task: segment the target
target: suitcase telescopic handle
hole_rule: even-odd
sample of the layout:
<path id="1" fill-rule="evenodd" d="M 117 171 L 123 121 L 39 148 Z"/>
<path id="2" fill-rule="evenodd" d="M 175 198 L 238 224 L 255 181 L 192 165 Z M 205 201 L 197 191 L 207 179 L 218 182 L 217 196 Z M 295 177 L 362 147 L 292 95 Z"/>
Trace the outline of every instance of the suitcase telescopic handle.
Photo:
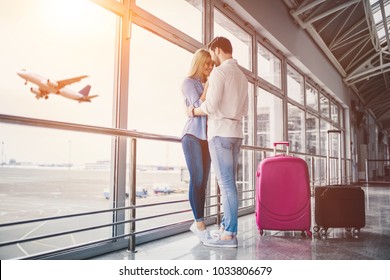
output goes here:
<path id="1" fill-rule="evenodd" d="M 327 148 L 326 169 L 326 181 L 329 186 L 330 184 L 331 171 L 330 164 L 330 160 L 332 148 L 330 136 L 330 134 L 337 134 L 338 140 L 338 155 L 337 166 L 338 164 L 337 172 L 338 184 L 341 184 L 342 178 L 341 154 L 341 137 L 342 131 L 340 130 L 328 130 L 327 133 Z"/>
<path id="2" fill-rule="evenodd" d="M 341 130 L 328 130 L 327 133 L 330 134 L 332 133 L 341 134 Z"/>
<path id="3" fill-rule="evenodd" d="M 279 142 L 275 142 L 273 143 L 274 149 L 274 155 L 276 155 L 276 148 L 278 145 L 282 145 L 286 146 L 286 155 L 290 154 L 289 153 L 289 142 L 285 141 L 277 141 Z"/>

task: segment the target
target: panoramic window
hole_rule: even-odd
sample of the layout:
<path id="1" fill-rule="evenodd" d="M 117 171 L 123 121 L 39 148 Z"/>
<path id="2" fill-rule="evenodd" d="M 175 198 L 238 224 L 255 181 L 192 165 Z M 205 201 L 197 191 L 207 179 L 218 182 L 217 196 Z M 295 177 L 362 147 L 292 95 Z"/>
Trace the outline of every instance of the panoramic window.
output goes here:
<path id="1" fill-rule="evenodd" d="M 130 66 L 129 99 L 129 117 L 128 128 L 144 132 L 175 136 L 180 137 L 187 117 L 184 105 L 181 89 L 181 85 L 184 79 L 188 75 L 193 54 L 136 25 L 133 25 L 132 32 L 130 58 L 131 62 Z"/>
<path id="2" fill-rule="evenodd" d="M 318 103 L 319 94 L 317 89 L 310 84 L 307 83 L 306 86 L 306 106 L 316 111 L 318 111 L 319 101 Z"/>
<path id="3" fill-rule="evenodd" d="M 326 156 L 328 147 L 327 146 L 327 131 L 331 129 L 331 127 L 330 123 L 322 119 L 320 121 L 320 144 L 321 150 L 320 148 L 321 155 Z"/>
<path id="4" fill-rule="evenodd" d="M 299 103 L 303 105 L 304 103 L 304 79 L 302 75 L 292 67 L 289 64 L 287 67 L 287 93 L 288 97 Z"/>
<path id="5" fill-rule="evenodd" d="M 320 154 L 320 145 L 319 122 L 320 124 L 319 118 L 308 113 L 306 115 L 306 153 L 310 155 L 306 157 L 306 161 L 308 165 L 311 184 L 316 185 L 321 185 L 321 170 L 322 158 L 316 156 Z"/>
<path id="6" fill-rule="evenodd" d="M 253 193 L 249 190 L 253 190 L 253 176 L 254 172 L 253 161 L 253 151 L 246 150 L 242 150 L 241 155 L 237 177 L 237 182 L 239 194 L 239 199 L 243 199 L 239 203 L 241 207 L 248 206 L 253 204 L 253 200 L 248 199 L 253 197 Z M 252 137 L 254 130 L 253 116 L 254 88 L 254 83 L 248 83 L 248 115 L 243 118 L 243 132 L 244 136 L 243 145 L 253 145 Z"/>
<path id="7" fill-rule="evenodd" d="M 317 155 L 320 153 L 319 148 L 320 144 L 319 133 L 319 118 L 311 114 L 307 113 L 306 116 L 306 152 L 309 154 L 313 155 Z"/>
<path id="8" fill-rule="evenodd" d="M 139 132 L 158 134 L 163 138 L 167 137 L 181 137 L 182 131 L 187 118 L 181 87 L 182 82 L 189 72 L 193 54 L 138 26 L 133 24 L 130 53 L 130 69 L 128 127 Z M 182 199 L 188 199 L 188 175 L 181 145 L 177 139 L 177 143 L 168 141 L 155 141 L 139 139 L 137 143 L 137 205 L 141 204 Z M 187 212 L 176 216 L 169 216 L 165 219 L 147 220 L 136 224 L 138 229 L 150 228 L 151 220 L 154 227 L 191 218 L 191 213 Z M 189 203 L 172 204 L 172 209 L 167 209 L 164 205 L 151 208 L 142 208 L 137 211 L 137 217 L 145 217 L 157 212 L 163 213 L 168 211 L 189 209 Z"/>
<path id="9" fill-rule="evenodd" d="M 265 47 L 258 43 L 257 45 L 258 51 L 258 63 L 257 67 L 259 76 L 266 81 L 270 83 L 280 89 L 281 89 L 281 60 L 277 57 Z"/>
<path id="10" fill-rule="evenodd" d="M 25 220 L 38 219 L 108 209 L 112 206 L 109 190 L 111 173 L 110 169 L 111 137 L 76 132 L 35 127 L 0 124 L 2 147 L 2 156 L 5 162 L 0 169 L 0 183 L 2 195 L 2 214 L 0 218 L 0 224 Z M 2 242 L 8 240 L 22 236 L 26 238 L 78 229 L 94 225 L 107 224 L 113 221 L 111 212 L 94 215 L 75 217 L 64 220 L 56 220 L 44 221 L 26 226 L 20 226 L 15 235 L 15 228 L 3 228 L 2 233 Z M 22 243 L 0 248 L 0 259 L 14 258 L 45 251 L 49 248 L 72 246 L 96 239 L 110 238 L 112 231 L 110 227 L 104 227 L 92 231 L 53 238 L 43 239 L 38 242 L 28 243 Z M 44 137 L 33 137 L 35 134 Z"/>
<path id="11" fill-rule="evenodd" d="M 21 117 L 27 117 L 31 120 L 40 119 L 57 122 L 108 127 L 112 127 L 114 84 L 116 16 L 108 11 L 89 1 L 63 1 L 36 0 L 28 1 L 19 0 L 2 3 L 0 11 L 0 31 L 3 43 L 0 47 L 0 73 L 2 80 L 0 87 L 0 101 L 1 113 Z M 112 208 L 106 196 L 106 190 L 110 185 L 112 136 L 42 127 L 0 124 L 2 151 L 2 165 L 0 169 L 1 187 L 7 202 L 2 208 L 1 223 L 14 222 L 25 220 L 45 218 Z M 61 247 L 72 246 L 90 241 L 94 238 L 110 238 L 112 231 L 110 227 L 105 227 L 85 233 L 79 233 L 9 246 L 1 249 L 0 254 L 1 259 L 22 257 Z M 94 216 L 74 217 L 66 221 L 56 220 L 45 221 L 27 226 L 20 226 L 15 235 L 15 228 L 11 229 L 12 233 L 4 231 L 2 237 L 6 238 L 22 236 L 26 239 L 40 235 L 52 234 L 112 222 L 112 213 L 105 213 Z M 38 80 L 29 81 L 31 77 L 38 77 Z M 59 129 L 64 124 L 57 124 Z"/>
<path id="12" fill-rule="evenodd" d="M 3 81 L 0 86 L 1 113 L 26 117 L 101 126 L 111 127 L 112 123 L 115 44 L 116 16 L 108 11 L 89 1 L 72 1 L 60 0 L 56 1 L 42 0 L 23 1 L 19 0 L 7 3 L 3 3 L 0 12 L 0 32 L 3 43 L 0 48 L 0 74 Z M 67 98 L 71 95 L 80 98 L 79 91 L 88 85 L 92 85 L 88 96 L 99 95 L 88 102 L 81 102 Z M 29 75 L 38 76 L 41 84 L 29 82 L 25 85 L 26 79 L 16 74 L 23 69 L 27 70 Z M 60 81 L 80 76 L 87 76 L 77 82 L 61 85 Z"/>
<path id="13" fill-rule="evenodd" d="M 168 1 L 154 0 L 136 0 L 136 5 L 151 13 L 159 18 L 190 36 L 191 36 L 202 43 L 202 12 L 203 8 L 202 6 L 203 0 L 172 0 Z M 177 16 L 179 15 L 186 15 L 184 16 Z"/>
<path id="14" fill-rule="evenodd" d="M 288 104 L 288 139 L 290 143 L 290 150 L 297 152 L 305 152 L 304 140 L 305 142 L 305 116 L 304 111 L 297 107 L 291 104 Z"/>
<path id="15" fill-rule="evenodd" d="M 304 99 L 304 87 L 303 76 L 297 71 L 292 67 L 289 65 L 287 65 L 287 96 L 297 102 L 303 105 Z"/>
<path id="16" fill-rule="evenodd" d="M 254 84 L 252 83 L 248 83 L 248 112 L 247 116 L 244 116 L 242 121 L 244 138 L 243 143 L 245 145 L 253 145 L 253 142 L 252 137 L 254 129 L 254 125 L 253 120 L 254 118 L 253 113 L 254 115 L 253 109 L 254 95 L 253 90 L 254 92 Z"/>
<path id="17" fill-rule="evenodd" d="M 282 99 L 261 88 L 257 88 L 259 93 L 257 100 L 257 116 L 256 118 L 257 122 L 256 145 L 260 147 L 271 148 L 274 141 L 275 142 L 283 140 L 283 104 Z"/>
<path id="18" fill-rule="evenodd" d="M 322 94 L 320 94 L 320 110 L 322 115 L 328 118 L 330 117 L 329 106 L 330 105 L 328 97 Z"/>
<path id="19" fill-rule="evenodd" d="M 338 105 L 333 102 L 332 101 L 330 105 L 331 107 L 331 120 L 336 123 L 338 124 L 339 122 L 339 115 L 340 111 Z"/>
<path id="20" fill-rule="evenodd" d="M 218 10 L 214 8 L 214 37 L 221 36 L 228 38 L 231 41 L 233 49 L 233 58 L 237 60 L 239 64 L 250 71 L 252 70 L 252 37 L 236 24 L 224 15 Z"/>

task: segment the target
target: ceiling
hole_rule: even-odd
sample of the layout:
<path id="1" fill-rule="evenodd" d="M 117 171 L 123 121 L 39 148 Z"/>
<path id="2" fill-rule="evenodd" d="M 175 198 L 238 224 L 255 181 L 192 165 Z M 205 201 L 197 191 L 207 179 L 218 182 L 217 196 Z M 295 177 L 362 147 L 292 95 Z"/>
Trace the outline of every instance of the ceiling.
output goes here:
<path id="1" fill-rule="evenodd" d="M 390 12 L 390 0 L 283 0 L 289 9 L 292 16 L 304 30 L 306 30 L 327 56 L 340 73 L 346 84 L 358 95 L 358 102 L 352 103 L 352 112 L 370 112 L 385 132 L 390 136 L 390 57 L 388 24 L 390 19 L 386 14 Z"/>

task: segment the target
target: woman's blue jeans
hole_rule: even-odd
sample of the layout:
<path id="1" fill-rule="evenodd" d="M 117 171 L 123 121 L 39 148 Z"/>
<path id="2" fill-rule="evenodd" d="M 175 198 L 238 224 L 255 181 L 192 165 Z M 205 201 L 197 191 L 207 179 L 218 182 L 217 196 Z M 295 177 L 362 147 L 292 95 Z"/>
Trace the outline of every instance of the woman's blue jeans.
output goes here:
<path id="1" fill-rule="evenodd" d="M 217 178 L 221 194 L 221 201 L 223 206 L 224 214 L 221 225 L 225 230 L 224 235 L 236 235 L 238 226 L 238 200 L 236 184 L 236 177 L 241 145 L 242 145 L 242 138 L 220 137 L 213 137 L 209 142 L 209 146 L 212 162 Z"/>
<path id="2" fill-rule="evenodd" d="M 189 134 L 183 136 L 181 141 L 184 154 L 190 177 L 189 186 L 189 199 L 193 214 L 196 221 L 204 221 L 204 208 L 206 196 L 206 188 L 207 186 L 211 163 L 208 144 L 206 140 L 201 140 L 194 136 Z"/>

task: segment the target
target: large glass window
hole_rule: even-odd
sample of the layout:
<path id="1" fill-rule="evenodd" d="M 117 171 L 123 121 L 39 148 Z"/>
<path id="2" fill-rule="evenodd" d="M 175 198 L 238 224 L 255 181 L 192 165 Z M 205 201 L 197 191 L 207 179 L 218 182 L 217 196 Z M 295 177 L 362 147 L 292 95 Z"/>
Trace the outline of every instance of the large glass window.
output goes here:
<path id="1" fill-rule="evenodd" d="M 306 84 L 306 106 L 316 111 L 318 111 L 319 101 L 318 103 L 319 98 L 319 94 L 317 89 L 313 86 L 309 84 Z"/>
<path id="2" fill-rule="evenodd" d="M 12 2 L 2 1 L 0 11 L 0 31 L 2 43 L 0 47 L 0 113 L 4 114 L 45 120 L 96 126 L 111 127 L 113 122 L 114 79 L 115 59 L 115 40 L 117 16 L 89 1 L 47 0 L 17 0 Z M 111 166 L 112 136 L 38 127 L 0 124 L 0 138 L 2 146 L 2 165 L 0 169 L 0 186 L 2 197 L 0 223 L 17 222 L 24 220 L 48 218 L 97 210 L 110 209 L 113 205 L 106 200 L 105 191 L 110 186 Z M 75 217 L 65 220 L 48 220 L 11 229 L 2 228 L 1 242 L 20 237 L 28 238 L 49 234 L 53 234 L 112 222 L 112 213 L 103 213 L 90 217 Z M 22 243 L 0 248 L 0 259 L 19 258 L 58 248 L 78 245 L 92 240 L 112 237 L 112 228 L 104 227 L 92 231 L 40 240 L 36 242 Z M 82 88 L 88 89 L 87 85 L 91 86 L 89 96 L 98 95 L 89 102 L 82 102 L 68 98 L 70 93 L 77 96 Z M 40 76 L 40 81 L 25 83 L 26 78 L 21 78 L 16 73 L 23 69 Z M 87 76 L 77 82 L 67 84 L 65 80 L 80 76 Z"/>
<path id="3" fill-rule="evenodd" d="M 258 63 L 257 67 L 259 76 L 263 79 L 280 89 L 281 89 L 281 60 L 277 57 L 265 47 L 258 43 L 257 45 L 258 51 Z"/>
<path id="4" fill-rule="evenodd" d="M 187 118 L 181 87 L 183 80 L 188 74 L 193 54 L 134 24 L 132 31 L 130 54 L 129 101 L 128 124 L 129 129 L 135 129 L 141 132 L 180 137 Z M 137 191 L 141 195 L 137 200 L 138 205 L 155 202 L 188 199 L 188 179 L 182 177 L 188 173 L 180 143 L 161 141 L 141 140 L 137 140 Z M 154 220 L 148 220 L 138 223 L 137 229 L 144 229 L 151 228 L 151 221 L 153 227 L 165 225 L 182 220 L 189 220 L 192 216 L 192 212 L 186 212 L 179 215 Z M 162 213 L 171 212 L 175 210 L 190 210 L 189 203 L 173 204 L 172 209 L 168 209 L 163 205 L 150 208 L 142 208 L 137 211 L 137 217 L 153 216 L 156 212 Z M 144 198 L 142 193 L 146 193 Z"/>
<path id="5" fill-rule="evenodd" d="M 319 118 L 311 114 L 307 113 L 306 118 L 306 152 L 312 155 L 317 155 L 320 153 L 319 149 L 320 145 L 319 132 Z"/>
<path id="6" fill-rule="evenodd" d="M 175 27 L 199 41 L 202 42 L 202 12 L 203 8 L 202 6 L 203 0 L 171 0 L 167 1 L 155 0 L 136 0 L 136 4 L 164 21 Z"/>
<path id="7" fill-rule="evenodd" d="M 131 62 L 130 67 L 128 128 L 140 131 L 145 132 L 176 136 L 181 136 L 182 130 L 187 119 L 187 115 L 184 107 L 183 96 L 181 90 L 181 85 L 184 79 L 188 75 L 193 54 L 136 25 L 132 26 L 132 33 L 130 57 Z M 151 149 L 150 153 L 160 153 Z"/>
<path id="8" fill-rule="evenodd" d="M 252 83 L 248 83 L 248 115 L 244 117 L 243 118 L 243 131 L 244 137 L 243 144 L 246 145 L 253 145 L 253 138 L 252 138 L 254 130 L 254 121 L 253 123 L 254 115 L 253 109 L 254 97 L 254 84 Z"/>
<path id="9" fill-rule="evenodd" d="M 233 58 L 237 60 L 239 64 L 250 71 L 252 70 L 252 36 L 247 33 L 241 28 L 227 17 L 220 12 L 219 10 L 215 9 L 214 12 L 214 37 L 221 36 L 228 38 L 231 41 L 233 49 Z"/>
<path id="10" fill-rule="evenodd" d="M 290 150 L 297 152 L 305 152 L 305 147 L 304 143 L 305 139 L 305 116 L 304 111 L 297 107 L 291 104 L 288 104 L 288 140 L 290 144 Z"/>
<path id="11" fill-rule="evenodd" d="M 332 128 L 331 127 L 330 123 L 322 119 L 320 121 L 320 135 L 321 155 L 326 156 L 327 154 L 328 149 L 327 144 L 327 131 Z"/>
<path id="12" fill-rule="evenodd" d="M 283 104 L 282 99 L 265 90 L 261 88 L 258 88 L 257 109 L 257 116 L 256 118 L 257 122 L 256 145 L 260 147 L 271 148 L 273 142 L 275 142 L 283 140 Z"/>
<path id="13" fill-rule="evenodd" d="M 253 174 L 255 174 L 253 163 L 253 151 L 243 150 L 241 153 L 241 159 L 240 159 L 237 177 L 237 181 L 239 196 L 239 203 L 239 207 L 241 207 L 253 205 L 253 200 L 249 199 L 253 197 Z M 254 83 L 248 83 L 248 115 L 243 118 L 243 132 L 244 136 L 243 145 L 253 145 L 253 141 L 254 125 L 253 121 L 254 119 L 253 104 L 254 100 Z"/>
<path id="14" fill-rule="evenodd" d="M 74 1 L 60 0 L 56 1 L 42 0 L 34 0 L 28 1 L 19 0 L 11 2 L 2 2 L 0 10 L 0 31 L 2 43 L 0 47 L 0 74 L 1 78 L 0 89 L 0 113 L 20 116 L 83 124 L 111 127 L 112 123 L 114 73 L 116 16 L 108 11 L 89 1 Z M 49 81 L 54 82 L 83 75 L 89 76 L 78 82 L 70 84 L 63 88 L 51 86 L 52 91 L 47 98 L 35 98 L 37 93 L 44 93 L 43 88 Z M 69 99 L 56 92 L 65 90 L 74 92 L 75 96 L 86 85 L 91 85 L 90 95 L 99 95 L 90 102 L 80 102 Z M 42 77 L 42 86 L 29 82 L 25 86 L 25 79 L 18 76 L 17 71 L 24 69 Z M 45 138 L 44 134 L 39 136 L 40 139 Z M 39 137 L 35 134 L 28 137 Z"/>
<path id="15" fill-rule="evenodd" d="M 339 122 L 340 117 L 339 119 L 340 112 L 339 108 L 337 104 L 333 102 L 331 102 L 331 120 L 336 123 L 340 123 Z"/>
<path id="16" fill-rule="evenodd" d="M 330 117 L 329 106 L 329 98 L 322 94 L 320 94 L 320 110 L 322 115 L 329 118 Z"/>
<path id="17" fill-rule="evenodd" d="M 287 93 L 288 97 L 299 103 L 303 105 L 304 103 L 304 79 L 302 75 L 292 67 L 289 64 L 287 67 Z"/>
<path id="18" fill-rule="evenodd" d="M 1 224 L 26 220 L 39 219 L 81 213 L 98 210 L 108 209 L 113 205 L 109 201 L 109 190 L 111 174 L 111 137 L 105 136 L 36 127 L 9 125 L 0 123 L 2 146 L 2 152 L 5 163 L 0 168 L 1 210 L 0 220 Z M 97 215 L 74 217 L 63 220 L 50 220 L 22 226 L 16 228 L 2 228 L 0 241 L 5 242 L 22 235 L 26 239 L 32 237 L 63 232 L 112 222 L 112 213 L 108 212 Z M 92 231 L 76 233 L 65 236 L 39 240 L 39 242 L 22 243 L 0 248 L 0 259 L 16 258 L 43 252 L 49 249 L 71 246 L 98 239 L 110 238 L 113 230 L 109 227 L 104 227 Z"/>

